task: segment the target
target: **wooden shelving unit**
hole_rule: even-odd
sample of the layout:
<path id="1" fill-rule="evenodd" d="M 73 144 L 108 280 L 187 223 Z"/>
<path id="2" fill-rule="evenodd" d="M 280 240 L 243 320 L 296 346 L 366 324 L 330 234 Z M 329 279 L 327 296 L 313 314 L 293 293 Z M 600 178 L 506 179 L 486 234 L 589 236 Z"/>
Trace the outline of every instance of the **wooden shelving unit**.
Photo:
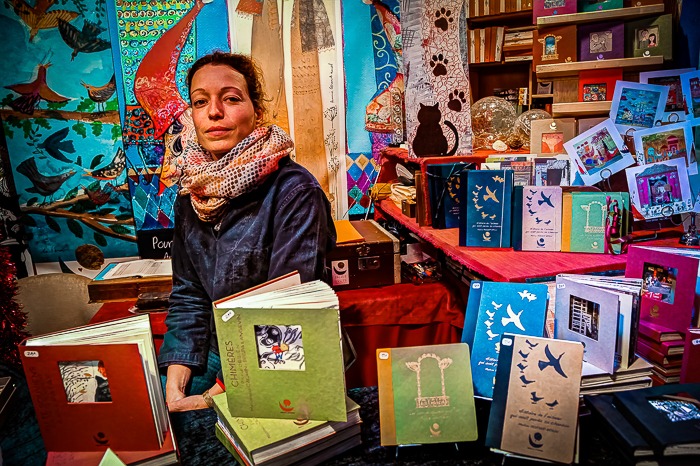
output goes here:
<path id="1" fill-rule="evenodd" d="M 532 95 L 533 100 L 534 99 L 539 98 L 553 98 L 554 96 L 554 94 L 536 94 Z"/>
<path id="2" fill-rule="evenodd" d="M 571 76 L 577 76 L 580 71 L 585 70 L 591 70 L 611 68 L 622 68 L 626 71 L 649 71 L 662 68 L 664 60 L 663 56 L 653 56 L 651 57 L 639 57 L 592 61 L 538 65 L 535 70 L 537 75 L 538 80 L 547 78 Z"/>
<path id="3" fill-rule="evenodd" d="M 533 10 L 531 9 L 495 15 L 480 16 L 467 18 L 468 22 L 475 26 L 480 26 L 487 23 L 499 23 L 499 25 L 507 25 L 514 22 L 520 22 L 523 20 L 531 19 L 533 15 Z"/>
<path id="4" fill-rule="evenodd" d="M 582 117 L 601 116 L 609 114 L 612 102 L 610 101 L 597 101 L 595 102 L 581 102 L 559 103 L 554 103 L 552 106 L 552 116 L 555 118 L 570 117 Z"/>
<path id="5" fill-rule="evenodd" d="M 538 29 L 557 26 L 580 24 L 610 21 L 618 19 L 630 19 L 664 13 L 665 4 L 659 4 L 657 5 L 648 5 L 609 10 L 568 14 L 537 18 L 537 25 Z"/>

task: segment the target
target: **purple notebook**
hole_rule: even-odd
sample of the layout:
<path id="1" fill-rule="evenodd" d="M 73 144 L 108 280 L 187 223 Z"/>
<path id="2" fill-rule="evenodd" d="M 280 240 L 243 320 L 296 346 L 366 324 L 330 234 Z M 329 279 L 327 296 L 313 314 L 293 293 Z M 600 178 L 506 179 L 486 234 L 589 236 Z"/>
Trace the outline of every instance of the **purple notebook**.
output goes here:
<path id="1" fill-rule="evenodd" d="M 624 23 L 620 21 L 589 25 L 582 25 L 578 27 L 579 57 L 579 61 L 593 61 L 598 60 L 624 58 Z"/>

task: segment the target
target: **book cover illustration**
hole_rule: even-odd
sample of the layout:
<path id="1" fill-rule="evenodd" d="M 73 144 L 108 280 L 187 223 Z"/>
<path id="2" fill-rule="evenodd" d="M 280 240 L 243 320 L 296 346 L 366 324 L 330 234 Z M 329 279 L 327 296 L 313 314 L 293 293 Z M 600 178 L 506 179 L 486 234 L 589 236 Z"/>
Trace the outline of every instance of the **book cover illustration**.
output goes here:
<path id="1" fill-rule="evenodd" d="M 667 161 L 654 163 L 633 167 L 626 170 L 627 180 L 635 218 L 640 219 L 649 219 L 660 218 L 691 211 L 695 207 L 689 183 L 688 173 L 685 159 L 673 159 Z"/>
<path id="2" fill-rule="evenodd" d="M 637 130 L 653 127 L 657 121 L 662 121 L 666 103 L 668 98 L 669 88 L 664 86 L 623 81 L 618 81 L 616 85 L 612 100 L 611 109 L 609 115 L 620 134 L 624 134 L 631 128 Z"/>
<path id="3" fill-rule="evenodd" d="M 692 125 L 690 121 L 681 123 L 671 124 L 633 132 L 637 163 L 643 165 L 675 159 L 681 159 L 685 161 L 685 165 L 689 175 L 693 175 L 698 173 L 697 161 L 694 148 Z"/>
<path id="4" fill-rule="evenodd" d="M 687 118 L 690 119 L 700 118 L 700 71 L 692 71 L 694 72 L 685 73 L 680 76 L 681 86 L 682 91 L 685 101 L 685 108 L 688 115 Z"/>
<path id="5" fill-rule="evenodd" d="M 569 250 L 573 252 L 606 253 L 607 249 L 605 231 L 608 214 L 608 198 L 616 202 L 623 217 L 621 225 L 621 235 L 626 234 L 628 226 L 624 220 L 629 210 L 630 201 L 628 193 L 620 192 L 608 193 L 573 193 L 571 197 L 570 228 L 570 237 Z M 620 244 L 612 244 L 613 250 L 619 252 Z"/>
<path id="6" fill-rule="evenodd" d="M 621 357 L 617 352 L 617 348 L 619 317 L 619 298 L 617 294 L 603 289 L 575 282 L 561 277 L 557 277 L 557 286 L 555 316 L 555 338 L 584 343 L 584 351 L 583 360 L 609 373 L 613 373 L 615 369 L 619 364 Z"/>
<path id="7" fill-rule="evenodd" d="M 620 21 L 589 25 L 582 25 L 578 27 L 579 49 L 579 61 L 589 61 L 624 58 L 624 23 Z"/>
<path id="8" fill-rule="evenodd" d="M 543 187 L 525 186 L 523 194 L 522 219 L 522 249 L 530 251 L 557 251 L 561 249 L 561 219 L 562 191 L 560 187 L 553 186 L 549 187 Z"/>
<path id="9" fill-rule="evenodd" d="M 506 334 L 501 337 L 501 359 L 497 373 L 496 387 L 489 422 L 486 442 L 487 446 L 514 453 L 566 463 L 573 461 L 576 437 L 583 351 L 582 343 Z"/>
<path id="10" fill-rule="evenodd" d="M 672 14 L 667 14 L 661 16 L 632 21 L 625 22 L 625 35 L 626 57 L 637 57 L 664 56 L 664 60 L 673 60 Z"/>
<path id="11" fill-rule="evenodd" d="M 380 421 L 391 423 L 395 428 L 395 443 L 399 445 L 472 441 L 478 437 L 474 404 L 469 349 L 467 344 L 454 344 L 377 350 L 379 361 L 390 362 L 394 420 L 383 415 Z M 387 378 L 386 371 L 379 370 L 380 378 Z M 386 384 L 379 386 L 388 388 Z"/>
<path id="12" fill-rule="evenodd" d="M 589 186 L 609 177 L 634 163 L 634 158 L 627 149 L 618 131 L 610 119 L 609 119 L 564 143 L 564 147 L 572 162 L 585 184 Z"/>
<path id="13" fill-rule="evenodd" d="M 531 151 L 542 157 L 552 157 L 553 155 L 564 154 L 564 143 L 575 136 L 575 119 L 571 118 L 564 119 L 554 119 L 536 120 L 531 123 L 531 136 L 530 143 Z"/>
<path id="14" fill-rule="evenodd" d="M 461 183 L 465 190 L 465 197 L 460 214 L 460 246 L 477 247 L 510 247 L 511 243 L 510 231 L 511 209 L 511 200 L 513 185 L 513 170 L 479 170 L 477 171 L 463 172 Z"/>
<path id="15" fill-rule="evenodd" d="M 222 308 L 220 303 L 214 310 L 220 354 L 226 355 L 223 371 L 228 403 L 233 417 L 246 417 L 288 419 L 307 418 L 311 420 L 346 421 L 344 369 L 339 326 L 339 311 L 333 308 L 311 309 L 264 309 Z"/>
<path id="16" fill-rule="evenodd" d="M 459 228 L 460 203 L 464 197 L 460 195 L 460 173 L 466 168 L 467 164 L 436 164 L 434 165 L 428 165 L 426 169 L 428 179 L 430 198 L 430 209 L 432 217 L 432 226 L 436 229 Z"/>
<path id="17" fill-rule="evenodd" d="M 67 399 L 69 403 L 84 403 L 111 402 L 112 400 L 107 374 L 103 361 L 60 361 L 58 365 Z"/>
<path id="18" fill-rule="evenodd" d="M 500 348 L 500 334 L 508 333 L 538 336 L 544 335 L 548 294 L 548 287 L 543 284 L 525 284 L 490 282 L 483 282 L 481 297 L 474 338 L 471 363 L 475 396 L 492 399 Z"/>
<path id="19" fill-rule="evenodd" d="M 568 26 L 550 27 L 543 29 L 533 31 L 533 67 L 544 65 L 560 63 L 568 63 L 577 61 L 577 25 L 570 25 Z"/>
<path id="20" fill-rule="evenodd" d="M 663 116 L 665 122 L 676 122 L 686 120 L 686 113 L 684 93 L 681 81 L 681 75 L 696 71 L 694 68 L 679 69 L 667 70 L 644 72 L 640 73 L 640 83 L 644 83 L 664 86 L 669 87 L 669 92 Z"/>

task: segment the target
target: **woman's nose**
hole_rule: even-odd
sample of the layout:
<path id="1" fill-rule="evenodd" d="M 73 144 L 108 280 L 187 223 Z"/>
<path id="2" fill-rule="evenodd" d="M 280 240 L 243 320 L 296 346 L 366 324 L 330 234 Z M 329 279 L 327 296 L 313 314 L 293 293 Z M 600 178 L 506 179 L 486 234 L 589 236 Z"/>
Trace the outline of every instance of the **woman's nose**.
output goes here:
<path id="1" fill-rule="evenodd" d="M 223 103 L 220 99 L 212 99 L 209 108 L 209 119 L 219 119 L 223 118 L 224 114 L 224 110 Z"/>

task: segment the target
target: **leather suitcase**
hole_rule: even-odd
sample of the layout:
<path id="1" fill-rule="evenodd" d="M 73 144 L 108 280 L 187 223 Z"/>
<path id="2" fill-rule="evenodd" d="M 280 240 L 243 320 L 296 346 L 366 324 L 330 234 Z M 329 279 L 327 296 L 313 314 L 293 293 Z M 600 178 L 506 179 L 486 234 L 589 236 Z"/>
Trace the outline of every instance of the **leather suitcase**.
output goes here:
<path id="1" fill-rule="evenodd" d="M 364 242 L 359 242 L 339 245 L 327 255 L 327 265 L 330 269 L 329 282 L 335 291 L 397 284 L 401 282 L 401 270 L 400 247 L 398 239 L 385 230 L 373 220 L 351 221 L 352 226 L 364 237 Z"/>

